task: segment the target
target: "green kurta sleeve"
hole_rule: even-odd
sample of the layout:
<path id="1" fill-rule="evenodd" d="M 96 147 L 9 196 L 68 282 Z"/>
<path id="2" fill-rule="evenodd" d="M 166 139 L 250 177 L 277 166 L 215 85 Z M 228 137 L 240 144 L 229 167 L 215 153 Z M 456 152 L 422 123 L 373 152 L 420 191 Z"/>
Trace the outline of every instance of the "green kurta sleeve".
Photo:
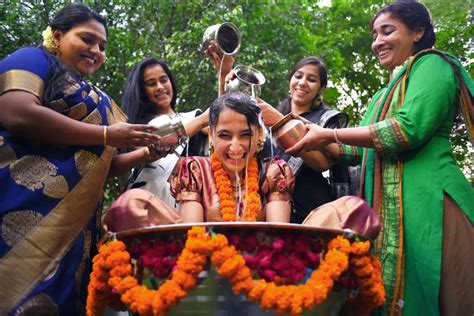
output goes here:
<path id="1" fill-rule="evenodd" d="M 336 162 L 347 165 L 356 165 L 361 163 L 364 152 L 364 148 L 362 147 L 347 145 L 343 144 L 341 148 L 341 152 L 340 156 Z M 365 126 L 369 125 L 371 119 L 374 115 L 379 99 L 382 95 L 385 90 L 385 88 L 378 91 L 374 96 L 368 107 L 366 112 L 359 126 Z"/>
<path id="2" fill-rule="evenodd" d="M 409 75 L 404 102 L 399 110 L 391 117 L 370 126 L 371 132 L 377 151 L 381 154 L 388 152 L 399 152 L 414 149 L 424 144 L 435 135 L 449 137 L 452 126 L 452 122 L 456 109 L 447 105 L 453 104 L 458 95 L 458 89 L 455 75 L 450 64 L 441 57 L 433 53 L 420 58 L 414 64 Z"/>

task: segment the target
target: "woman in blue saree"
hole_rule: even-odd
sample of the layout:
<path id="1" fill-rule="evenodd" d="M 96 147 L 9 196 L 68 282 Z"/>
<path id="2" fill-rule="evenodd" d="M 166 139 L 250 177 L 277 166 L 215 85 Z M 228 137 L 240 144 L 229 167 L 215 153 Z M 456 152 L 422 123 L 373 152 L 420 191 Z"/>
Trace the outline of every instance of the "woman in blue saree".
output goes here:
<path id="1" fill-rule="evenodd" d="M 43 46 L 19 49 L 0 62 L 0 303 L 0 315 L 47 314 L 75 315 L 84 313 L 85 291 L 90 265 L 90 250 L 96 239 L 97 229 L 96 211 L 101 198 L 102 187 L 108 173 L 118 173 L 139 163 L 154 159 L 147 148 L 160 138 L 152 133 L 154 127 L 124 123 L 126 117 L 109 96 L 83 79 L 100 68 L 104 61 L 107 42 L 107 28 L 104 18 L 85 5 L 76 4 L 68 6 L 59 11 L 44 34 Z M 116 155 L 115 147 L 133 147 L 139 149 L 123 155 Z"/>

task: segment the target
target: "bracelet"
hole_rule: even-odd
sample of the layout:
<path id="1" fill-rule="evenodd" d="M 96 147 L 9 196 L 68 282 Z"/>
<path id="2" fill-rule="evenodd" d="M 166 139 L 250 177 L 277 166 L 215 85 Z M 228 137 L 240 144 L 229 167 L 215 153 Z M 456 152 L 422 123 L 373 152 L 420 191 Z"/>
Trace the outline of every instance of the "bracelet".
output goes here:
<path id="1" fill-rule="evenodd" d="M 104 146 L 107 145 L 107 127 L 105 124 L 103 127 L 103 144 Z"/>
<path id="2" fill-rule="evenodd" d="M 334 130 L 333 128 L 334 137 L 336 144 L 340 147 L 342 147 L 343 143 L 339 140 L 337 132 L 337 128 L 335 128 Z"/>

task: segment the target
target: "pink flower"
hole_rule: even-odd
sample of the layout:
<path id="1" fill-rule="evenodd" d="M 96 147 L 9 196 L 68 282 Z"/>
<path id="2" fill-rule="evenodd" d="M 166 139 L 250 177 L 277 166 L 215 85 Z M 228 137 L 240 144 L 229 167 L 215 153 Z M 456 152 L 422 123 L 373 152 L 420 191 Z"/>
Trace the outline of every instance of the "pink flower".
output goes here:
<path id="1" fill-rule="evenodd" d="M 273 241 L 272 246 L 276 251 L 281 251 L 283 249 L 285 242 L 283 238 L 278 237 Z"/>
<path id="2" fill-rule="evenodd" d="M 289 260 L 291 262 L 291 266 L 296 270 L 305 270 L 306 268 L 305 255 L 302 253 L 297 253 L 295 252 L 291 254 Z"/>
<path id="3" fill-rule="evenodd" d="M 163 264 L 162 264 L 155 266 L 155 267 L 153 271 L 154 275 L 158 277 L 159 278 L 167 278 L 171 272 L 172 268 L 173 267 L 169 267 Z"/>
<path id="4" fill-rule="evenodd" d="M 258 251 L 255 257 L 256 257 L 257 262 L 259 267 L 264 268 L 269 267 L 271 263 L 271 257 L 274 252 L 274 250 L 267 246 L 262 246 Z"/>
<path id="5" fill-rule="evenodd" d="M 152 254 L 155 256 L 165 256 L 167 252 L 167 247 L 166 245 L 167 243 L 161 240 L 157 240 L 152 248 L 147 251 L 147 253 Z"/>
<path id="6" fill-rule="evenodd" d="M 264 278 L 267 282 L 269 282 L 273 281 L 275 276 L 276 276 L 276 272 L 270 269 L 262 269 L 264 270 L 260 270 L 259 273 L 260 277 Z"/>
<path id="7" fill-rule="evenodd" d="M 283 236 L 284 244 L 284 251 L 290 253 L 293 251 L 294 245 L 294 236 L 289 234 L 287 234 Z"/>
<path id="8" fill-rule="evenodd" d="M 256 269 L 258 265 L 255 257 L 251 256 L 244 255 L 243 257 L 244 257 L 247 267 L 252 270 Z"/>
<path id="9" fill-rule="evenodd" d="M 297 270 L 299 271 L 294 271 L 291 276 L 291 280 L 295 283 L 301 282 L 301 281 L 305 275 L 306 274 L 305 270 Z"/>
<path id="10" fill-rule="evenodd" d="M 178 258 L 165 257 L 164 259 L 163 257 L 162 264 L 165 266 L 171 269 L 172 268 L 176 265 L 177 259 Z"/>
<path id="11" fill-rule="evenodd" d="M 312 269 L 316 269 L 319 265 L 320 262 L 320 258 L 318 254 L 314 252 L 309 251 L 305 253 L 306 257 L 308 260 L 307 266 Z"/>
<path id="12" fill-rule="evenodd" d="M 131 256 L 137 257 L 142 254 L 144 254 L 147 250 L 151 248 L 153 244 L 148 240 L 143 240 L 137 243 L 136 242 L 132 243 L 131 247 L 130 248 L 130 253 L 133 255 Z"/>
<path id="13" fill-rule="evenodd" d="M 153 268 L 158 265 L 161 264 L 161 258 L 159 257 L 147 255 L 142 255 L 141 258 L 143 261 L 143 265 L 144 267 Z"/>
<path id="14" fill-rule="evenodd" d="M 273 268 L 281 277 L 281 271 L 290 270 L 293 264 L 287 256 L 282 252 L 274 252 L 271 258 L 271 268 Z"/>
<path id="15" fill-rule="evenodd" d="M 258 245 L 258 241 L 255 234 L 246 234 L 242 235 L 242 241 L 240 244 L 241 250 L 244 251 L 249 252 L 253 252 L 257 249 Z"/>
<path id="16" fill-rule="evenodd" d="M 303 252 L 310 251 L 311 249 L 311 240 L 308 235 L 300 235 L 295 238 L 295 245 L 294 250 L 298 252 Z"/>
<path id="17" fill-rule="evenodd" d="M 181 245 L 177 242 L 173 241 L 171 241 L 166 244 L 166 251 L 168 256 L 176 256 L 181 253 L 182 249 Z"/>
<path id="18" fill-rule="evenodd" d="M 291 278 L 294 273 L 294 270 L 291 266 L 286 269 L 282 269 L 277 271 L 277 273 L 280 277 L 289 279 L 290 278 Z"/>
<path id="19" fill-rule="evenodd" d="M 239 244 L 240 238 L 238 234 L 229 234 L 231 235 L 227 236 L 229 243 L 235 247 L 236 249 L 241 250 L 241 247 L 240 249 Z"/>

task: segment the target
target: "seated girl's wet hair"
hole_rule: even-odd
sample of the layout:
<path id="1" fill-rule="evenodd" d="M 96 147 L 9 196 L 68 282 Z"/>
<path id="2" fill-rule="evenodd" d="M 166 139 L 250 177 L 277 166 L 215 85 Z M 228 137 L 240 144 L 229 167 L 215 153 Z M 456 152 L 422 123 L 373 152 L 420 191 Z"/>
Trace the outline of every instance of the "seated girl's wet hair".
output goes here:
<path id="1" fill-rule="evenodd" d="M 212 103 L 210 107 L 209 118 L 209 124 L 212 129 L 217 125 L 219 116 L 222 111 L 226 108 L 228 108 L 240 114 L 244 115 L 247 119 L 249 126 L 257 126 L 261 129 L 263 127 L 260 113 L 262 112 L 256 100 L 252 97 L 244 93 L 240 92 L 233 92 L 224 95 L 218 98 Z"/>

